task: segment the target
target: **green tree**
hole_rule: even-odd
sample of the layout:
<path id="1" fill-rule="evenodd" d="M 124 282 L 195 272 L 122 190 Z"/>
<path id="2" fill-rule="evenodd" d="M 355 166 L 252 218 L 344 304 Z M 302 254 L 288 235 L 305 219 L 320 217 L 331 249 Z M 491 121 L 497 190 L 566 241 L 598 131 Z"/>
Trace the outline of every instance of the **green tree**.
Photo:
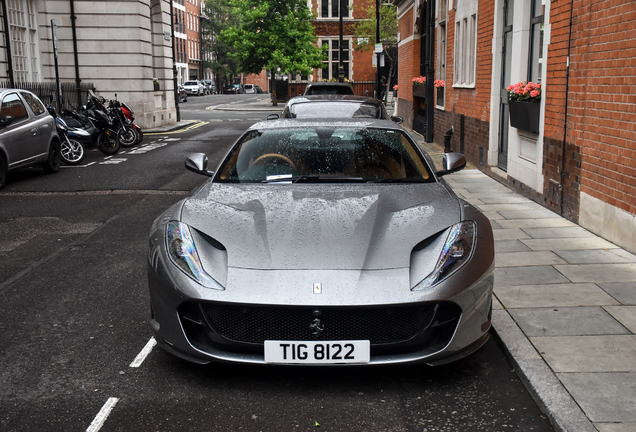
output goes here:
<path id="1" fill-rule="evenodd" d="M 223 31 L 229 28 L 239 25 L 239 18 L 233 15 L 231 8 L 227 0 L 206 0 L 204 8 L 204 18 L 201 23 L 202 37 L 202 50 L 206 55 L 202 56 L 205 60 L 201 63 L 204 68 L 210 68 L 216 76 L 218 81 L 231 82 L 231 81 L 237 73 L 236 63 L 231 55 L 234 51 L 234 47 L 230 44 L 221 40 L 220 36 Z M 221 82 L 217 82 L 218 87 L 223 84 Z M 217 89 L 221 91 L 220 87 Z"/>
<path id="2" fill-rule="evenodd" d="M 380 41 L 384 47 L 384 53 L 389 61 L 389 73 L 387 85 L 387 91 L 392 88 L 391 82 L 392 78 L 395 74 L 395 64 L 397 60 L 397 36 L 399 25 L 397 14 L 397 7 L 392 4 L 380 4 Z M 366 9 L 358 10 L 358 15 L 368 17 L 363 19 L 354 25 L 354 34 L 357 40 L 356 51 L 368 51 L 374 49 L 376 36 L 376 13 L 375 2 Z"/>
<path id="3" fill-rule="evenodd" d="M 223 30 L 221 40 L 233 46 L 235 51 L 231 54 L 235 61 L 239 72 L 258 74 L 265 68 L 275 72 L 310 74 L 313 68 L 321 68 L 325 52 L 316 46 L 317 39 L 311 22 L 312 16 L 305 0 L 228 0 L 231 7 L 233 16 L 241 17 L 240 24 Z M 273 90 L 273 100 L 276 105 L 275 88 Z"/>

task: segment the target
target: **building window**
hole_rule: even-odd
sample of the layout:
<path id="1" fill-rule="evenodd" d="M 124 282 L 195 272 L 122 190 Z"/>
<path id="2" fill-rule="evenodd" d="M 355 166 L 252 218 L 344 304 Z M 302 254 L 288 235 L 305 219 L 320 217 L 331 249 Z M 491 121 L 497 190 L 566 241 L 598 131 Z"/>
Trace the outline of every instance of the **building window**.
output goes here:
<path id="1" fill-rule="evenodd" d="M 323 61 L 323 69 L 320 71 L 321 79 L 326 80 L 338 80 L 339 76 L 340 52 L 339 39 L 325 39 L 321 41 L 321 45 L 328 46 L 328 59 Z M 343 50 L 342 57 L 344 72 L 344 77 L 348 79 L 350 78 L 350 40 L 344 38 L 342 48 Z"/>
<path id="2" fill-rule="evenodd" d="M 529 51 L 530 55 L 529 61 L 528 80 L 535 83 L 541 83 L 543 79 L 543 39 L 544 33 L 543 28 L 544 22 L 545 0 L 532 0 L 532 14 L 530 24 L 531 24 L 530 45 Z"/>
<path id="3" fill-rule="evenodd" d="M 343 11 L 343 18 L 349 18 L 349 0 L 321 0 L 320 7 L 320 18 L 340 18 L 339 7 L 342 7 Z"/>
<path id="4" fill-rule="evenodd" d="M 478 0 L 471 0 L 466 1 L 458 2 L 457 6 L 455 26 L 455 54 L 454 77 L 454 86 L 475 88 L 476 66 L 477 17 Z"/>
<path id="5" fill-rule="evenodd" d="M 8 18 L 11 36 L 11 45 L 15 80 L 19 82 L 32 82 L 39 81 L 40 72 L 39 61 L 37 55 L 39 51 L 38 46 L 37 24 L 35 2 L 34 0 L 15 0 L 7 3 L 8 11 Z"/>

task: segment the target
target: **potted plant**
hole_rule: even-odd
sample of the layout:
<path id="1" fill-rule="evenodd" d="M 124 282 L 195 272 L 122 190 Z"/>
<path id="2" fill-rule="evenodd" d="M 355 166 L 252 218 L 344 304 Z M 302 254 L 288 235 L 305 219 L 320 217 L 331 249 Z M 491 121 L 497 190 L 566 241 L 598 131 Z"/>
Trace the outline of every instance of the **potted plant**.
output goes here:
<path id="1" fill-rule="evenodd" d="M 396 97 L 397 97 L 398 87 L 397 83 L 396 85 L 393 86 L 393 96 Z"/>
<path id="2" fill-rule="evenodd" d="M 420 77 L 416 77 L 412 78 L 413 86 L 413 96 L 416 97 L 423 98 L 423 100 L 426 96 L 426 77 L 422 76 L 418 76 Z"/>
<path id="3" fill-rule="evenodd" d="M 160 87 L 159 80 L 157 78 L 153 78 L 153 85 L 154 91 L 160 91 Z"/>
<path id="4" fill-rule="evenodd" d="M 535 83 L 523 81 L 506 87 L 509 95 L 509 102 L 510 122 L 512 127 L 534 133 L 539 133 L 540 104 L 542 91 L 540 83 Z"/>
<path id="5" fill-rule="evenodd" d="M 444 80 L 435 80 L 434 82 L 434 86 L 436 90 L 436 105 L 443 106 L 444 104 L 444 90 L 445 84 Z"/>

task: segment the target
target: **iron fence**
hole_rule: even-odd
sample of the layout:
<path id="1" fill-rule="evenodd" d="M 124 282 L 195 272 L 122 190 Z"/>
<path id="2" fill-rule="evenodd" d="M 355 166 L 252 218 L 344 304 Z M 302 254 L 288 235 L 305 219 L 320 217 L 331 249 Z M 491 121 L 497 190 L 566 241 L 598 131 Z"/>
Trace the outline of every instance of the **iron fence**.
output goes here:
<path id="1" fill-rule="evenodd" d="M 80 95 L 81 100 L 78 100 L 77 84 L 72 82 L 60 82 L 62 94 L 62 107 L 58 106 L 58 101 L 56 95 L 57 91 L 55 82 L 15 82 L 15 88 L 31 91 L 38 96 L 42 101 L 46 105 L 50 104 L 54 106 L 59 113 L 60 108 L 77 108 L 86 103 L 89 89 L 95 91 L 94 83 L 80 83 Z M 10 82 L 0 82 L 0 88 L 11 88 Z"/>

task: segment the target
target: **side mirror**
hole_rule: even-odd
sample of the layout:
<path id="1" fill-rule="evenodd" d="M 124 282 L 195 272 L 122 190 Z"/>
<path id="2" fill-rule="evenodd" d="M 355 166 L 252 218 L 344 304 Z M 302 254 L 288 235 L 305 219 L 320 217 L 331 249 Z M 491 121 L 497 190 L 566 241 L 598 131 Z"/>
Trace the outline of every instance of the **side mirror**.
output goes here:
<path id="1" fill-rule="evenodd" d="M 0 120 L 0 127 L 4 128 L 5 127 L 9 126 L 12 122 L 12 117 L 10 116 L 6 116 L 1 119 Z"/>
<path id="2" fill-rule="evenodd" d="M 397 123 L 398 124 L 402 124 L 403 122 L 403 118 L 400 116 L 391 116 L 391 120 Z"/>
<path id="3" fill-rule="evenodd" d="M 193 172 L 207 176 L 212 177 L 215 173 L 207 170 L 208 158 L 206 154 L 202 153 L 193 153 L 186 159 L 185 164 L 186 169 Z"/>
<path id="4" fill-rule="evenodd" d="M 280 115 L 278 114 L 271 114 L 267 116 L 267 120 L 272 120 L 279 119 L 280 117 Z"/>
<path id="5" fill-rule="evenodd" d="M 459 171 L 466 166 L 466 160 L 465 156 L 459 153 L 444 153 L 442 164 L 443 164 L 443 169 L 435 173 L 439 177 Z"/>

